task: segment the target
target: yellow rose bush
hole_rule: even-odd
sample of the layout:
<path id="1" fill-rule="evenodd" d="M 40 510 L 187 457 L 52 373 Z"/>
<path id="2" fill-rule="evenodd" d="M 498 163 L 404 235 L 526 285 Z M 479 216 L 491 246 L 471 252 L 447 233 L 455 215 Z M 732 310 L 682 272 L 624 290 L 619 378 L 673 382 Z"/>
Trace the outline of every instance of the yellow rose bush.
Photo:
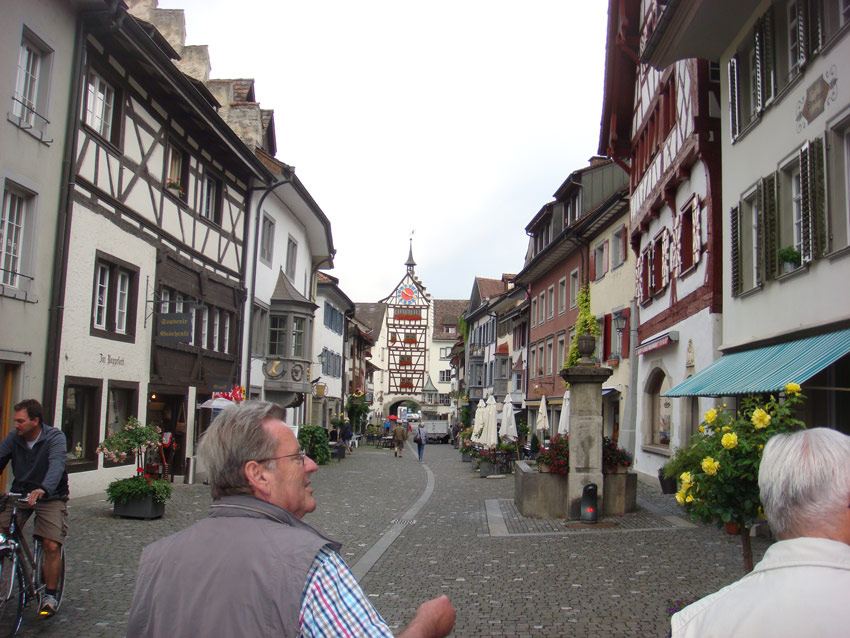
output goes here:
<path id="1" fill-rule="evenodd" d="M 744 528 L 749 528 L 759 520 L 760 501 L 758 486 L 758 472 L 764 445 L 771 436 L 801 428 L 806 426 L 795 415 L 804 398 L 798 384 L 789 384 L 779 401 L 771 395 L 766 402 L 755 397 L 742 398 L 737 414 L 732 414 L 725 406 L 707 411 L 699 433 L 692 436 L 690 444 L 676 452 L 684 465 L 677 476 L 682 486 L 675 497 L 692 518 L 721 525 L 725 523 L 737 523 Z"/>

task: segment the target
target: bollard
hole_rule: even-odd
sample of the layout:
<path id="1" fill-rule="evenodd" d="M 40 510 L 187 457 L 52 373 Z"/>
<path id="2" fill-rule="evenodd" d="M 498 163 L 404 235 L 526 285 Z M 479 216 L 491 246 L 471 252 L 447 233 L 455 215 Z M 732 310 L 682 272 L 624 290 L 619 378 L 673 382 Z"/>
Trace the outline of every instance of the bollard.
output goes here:
<path id="1" fill-rule="evenodd" d="M 581 503 L 581 516 L 580 520 L 585 523 L 597 524 L 597 492 L 598 486 L 594 483 L 590 483 L 583 488 Z"/>

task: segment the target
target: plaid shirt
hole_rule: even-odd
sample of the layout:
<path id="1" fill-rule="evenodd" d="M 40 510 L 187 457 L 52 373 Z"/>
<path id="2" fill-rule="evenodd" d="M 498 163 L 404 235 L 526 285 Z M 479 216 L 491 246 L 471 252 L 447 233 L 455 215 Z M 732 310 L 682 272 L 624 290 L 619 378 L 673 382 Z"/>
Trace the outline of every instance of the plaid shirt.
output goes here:
<path id="1" fill-rule="evenodd" d="M 333 636 L 357 638 L 361 637 L 376 638 L 392 638 L 393 634 L 382 618 L 369 601 L 346 564 L 337 553 L 325 547 L 318 552 L 308 575 L 302 597 L 300 619 L 301 636 L 321 638 Z"/>

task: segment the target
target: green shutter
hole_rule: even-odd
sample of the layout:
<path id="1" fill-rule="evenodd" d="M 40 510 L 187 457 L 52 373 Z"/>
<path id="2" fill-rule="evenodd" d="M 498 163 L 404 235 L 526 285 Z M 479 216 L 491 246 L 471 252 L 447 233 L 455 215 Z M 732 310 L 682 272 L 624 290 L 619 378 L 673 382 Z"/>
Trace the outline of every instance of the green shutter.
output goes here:
<path id="1" fill-rule="evenodd" d="M 809 49 L 808 43 L 809 39 L 808 34 L 808 4 L 807 0 L 796 0 L 797 17 L 798 59 L 798 64 L 800 69 L 804 69 L 806 62 Z"/>
<path id="2" fill-rule="evenodd" d="M 754 28 L 754 44 L 756 63 L 756 68 L 755 77 L 756 87 L 755 96 L 758 103 L 751 108 L 755 113 L 759 114 L 763 111 L 764 103 L 763 97 L 764 95 L 765 87 L 764 48 L 763 20 L 758 20 Z"/>
<path id="3" fill-rule="evenodd" d="M 817 138 L 810 142 L 809 172 L 811 228 L 813 252 L 813 258 L 821 257 L 826 249 L 825 191 L 824 142 L 823 138 Z"/>
<path id="4" fill-rule="evenodd" d="M 766 183 L 764 179 L 760 179 L 758 183 L 756 197 L 757 206 L 756 227 L 754 230 L 754 242 L 756 247 L 755 256 L 755 280 L 754 285 L 759 286 L 763 284 L 765 280 L 765 219 L 766 191 Z"/>
<path id="5" fill-rule="evenodd" d="M 764 246 L 765 280 L 773 279 L 779 274 L 777 253 L 778 249 L 778 232 L 779 214 L 778 210 L 779 192 L 779 185 L 780 181 L 776 172 L 764 178 Z"/>
<path id="6" fill-rule="evenodd" d="M 739 77 L 739 73 L 738 69 L 739 63 L 739 59 L 737 55 L 730 59 L 728 67 L 729 83 L 730 109 L 730 130 L 732 141 L 734 143 L 740 132 Z"/>
<path id="7" fill-rule="evenodd" d="M 814 256 L 813 237 L 812 233 L 811 194 L 810 153 L 810 144 L 808 141 L 800 151 L 799 159 L 800 169 L 801 224 L 802 244 L 801 249 L 802 263 L 805 264 L 811 262 Z"/>
<path id="8" fill-rule="evenodd" d="M 775 21 L 773 17 L 773 8 L 771 6 L 759 22 L 759 28 L 761 35 L 762 50 L 758 52 L 759 56 L 757 63 L 761 70 L 760 81 L 760 88 L 761 108 L 765 107 L 775 96 L 776 77 L 775 50 Z"/>
<path id="9" fill-rule="evenodd" d="M 741 223 L 740 214 L 741 206 L 731 208 L 730 214 L 731 220 L 731 280 L 732 296 L 740 296 L 742 284 L 741 280 L 740 257 L 741 246 L 740 245 L 740 225 Z"/>

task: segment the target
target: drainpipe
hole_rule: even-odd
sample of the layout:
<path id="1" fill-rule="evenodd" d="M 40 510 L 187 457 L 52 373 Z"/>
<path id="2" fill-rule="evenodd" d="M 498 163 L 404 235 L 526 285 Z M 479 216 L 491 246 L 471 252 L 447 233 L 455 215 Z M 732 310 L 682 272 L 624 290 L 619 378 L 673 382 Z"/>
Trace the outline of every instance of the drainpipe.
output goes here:
<path id="1" fill-rule="evenodd" d="M 67 267 L 73 206 L 71 193 L 75 182 L 73 173 L 74 161 L 74 152 L 79 126 L 79 104 L 80 90 L 84 67 L 83 16 L 76 20 L 75 46 L 71 70 L 71 84 L 69 92 L 68 120 L 66 126 L 64 154 L 61 177 L 61 185 L 57 209 L 58 213 L 56 231 L 48 323 L 47 345 L 45 356 L 45 380 L 43 394 L 44 414 L 51 418 L 56 426 L 56 398 L 59 372 L 59 353 L 63 323 L 65 288 L 67 281 Z"/>
<path id="2" fill-rule="evenodd" d="M 256 207 L 254 243 L 252 257 L 252 270 L 251 283 L 248 298 L 249 302 L 249 306 L 246 311 L 249 327 L 247 343 L 243 347 L 248 349 L 248 359 L 246 367 L 246 390 L 250 396 L 252 359 L 251 358 L 251 349 L 253 341 L 253 303 L 255 296 L 258 247 L 261 225 L 262 205 L 266 197 L 279 187 L 291 183 L 294 176 L 294 168 L 289 167 L 289 176 L 283 180 L 262 188 L 252 189 L 253 190 L 263 190 L 263 194 L 261 195 Z"/>

